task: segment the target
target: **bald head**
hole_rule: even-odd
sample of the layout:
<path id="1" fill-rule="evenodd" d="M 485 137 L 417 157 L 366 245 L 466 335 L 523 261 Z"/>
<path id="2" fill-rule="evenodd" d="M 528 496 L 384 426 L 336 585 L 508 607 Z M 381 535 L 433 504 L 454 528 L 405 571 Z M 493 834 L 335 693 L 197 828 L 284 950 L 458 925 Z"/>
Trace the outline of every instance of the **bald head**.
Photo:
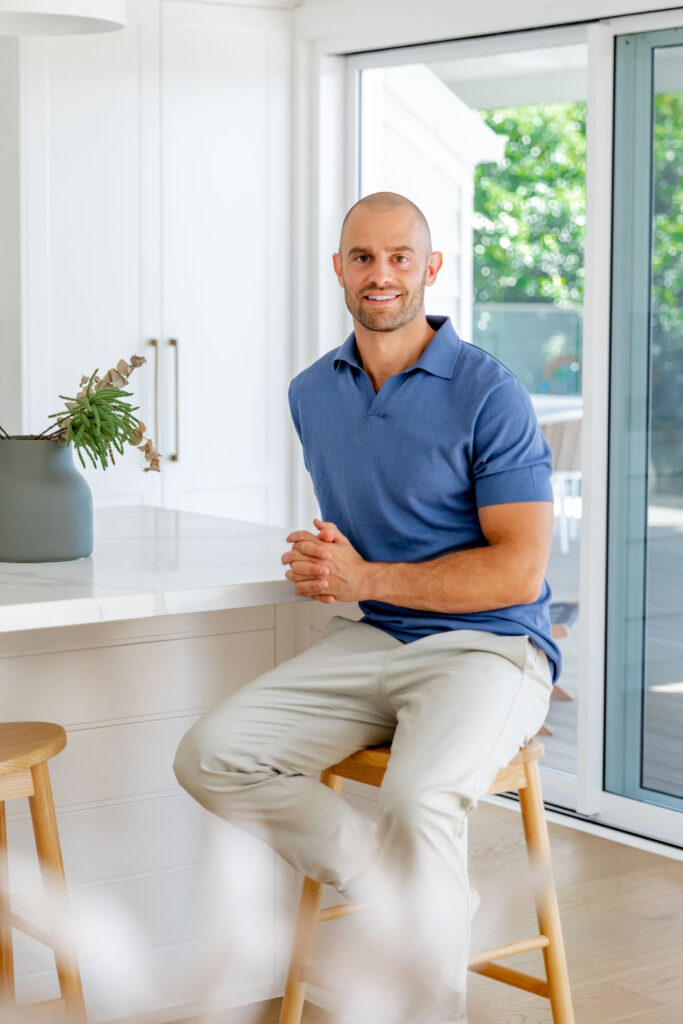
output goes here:
<path id="1" fill-rule="evenodd" d="M 406 197 L 394 192 L 377 192 L 362 198 L 350 208 L 343 221 L 340 236 L 339 251 L 342 255 L 345 231 L 350 221 L 357 215 L 366 211 L 371 212 L 384 213 L 399 212 L 412 214 L 420 237 L 424 244 L 427 256 L 432 252 L 432 246 L 430 230 L 426 219 L 419 207 Z"/>
<path id="2" fill-rule="evenodd" d="M 350 209 L 343 223 L 338 252 L 333 255 L 333 264 L 340 286 L 344 288 L 346 304 L 354 319 L 355 330 L 363 329 L 375 333 L 397 332 L 413 322 L 420 324 L 424 318 L 424 289 L 434 283 L 442 263 L 442 253 L 432 252 L 430 232 L 425 217 L 419 208 L 404 196 L 391 192 L 377 192 L 363 198 Z"/>

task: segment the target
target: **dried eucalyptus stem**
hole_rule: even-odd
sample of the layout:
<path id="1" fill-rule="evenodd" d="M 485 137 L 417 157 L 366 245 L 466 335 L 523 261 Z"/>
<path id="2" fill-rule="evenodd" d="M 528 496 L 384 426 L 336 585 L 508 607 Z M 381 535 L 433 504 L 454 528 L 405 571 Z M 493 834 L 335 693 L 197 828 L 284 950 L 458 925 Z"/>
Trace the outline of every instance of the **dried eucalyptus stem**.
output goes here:
<path id="1" fill-rule="evenodd" d="M 50 419 L 57 418 L 55 423 L 50 425 L 33 439 L 55 440 L 62 445 L 73 444 L 84 469 L 86 465 L 82 452 L 87 455 L 96 469 L 99 464 L 105 470 L 110 462 L 115 465 L 114 451 L 124 454 L 124 442 L 137 447 L 143 452 L 148 463 L 144 471 L 160 471 L 159 462 L 161 456 L 151 439 L 144 440 L 146 426 L 133 413 L 139 408 L 126 401 L 133 393 L 123 390 L 133 370 L 147 361 L 144 357 L 133 355 L 129 363 L 122 359 L 101 378 L 97 376 L 97 368 L 90 377 L 84 376 L 80 380 L 81 389 L 75 397 L 60 395 L 65 401 L 68 412 L 61 411 L 49 415 Z M 11 437 L 0 427 L 6 439 Z"/>

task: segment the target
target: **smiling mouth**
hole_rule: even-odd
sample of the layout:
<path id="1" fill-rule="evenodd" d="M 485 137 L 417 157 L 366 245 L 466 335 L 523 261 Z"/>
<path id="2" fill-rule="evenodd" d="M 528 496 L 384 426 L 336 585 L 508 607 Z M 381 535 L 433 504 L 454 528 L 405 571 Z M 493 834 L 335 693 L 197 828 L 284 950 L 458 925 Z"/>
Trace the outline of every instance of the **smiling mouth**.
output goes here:
<path id="1" fill-rule="evenodd" d="M 387 304 L 393 301 L 399 297 L 399 293 L 370 293 L 364 296 L 364 299 L 370 303 L 379 305 L 383 304 Z"/>

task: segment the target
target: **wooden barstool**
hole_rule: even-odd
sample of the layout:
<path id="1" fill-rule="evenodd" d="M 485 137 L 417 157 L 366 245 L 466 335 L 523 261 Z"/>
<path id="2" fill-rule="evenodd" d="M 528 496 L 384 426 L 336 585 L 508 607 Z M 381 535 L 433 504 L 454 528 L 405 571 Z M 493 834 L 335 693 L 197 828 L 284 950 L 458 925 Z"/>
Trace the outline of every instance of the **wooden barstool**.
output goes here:
<path id="1" fill-rule="evenodd" d="M 539 881 L 535 889 L 536 910 L 539 927 L 539 935 L 475 953 L 469 957 L 469 970 L 536 994 L 550 1000 L 553 1024 L 575 1024 L 560 919 L 553 878 L 549 842 L 540 782 L 538 763 L 544 752 L 542 742 L 534 737 L 498 774 L 488 791 L 488 796 L 517 789 L 528 856 Z M 307 965 L 318 923 L 354 913 L 365 908 L 363 904 L 346 903 L 320 910 L 323 884 L 305 876 L 298 914 L 293 947 L 279 1024 L 300 1024 L 307 982 L 315 980 Z M 322 772 L 320 780 L 338 794 L 345 778 L 379 787 L 389 762 L 391 746 L 384 745 L 361 750 Z M 543 952 L 546 980 L 497 964 L 495 960 L 541 948 Z"/>
<path id="2" fill-rule="evenodd" d="M 66 733 L 60 725 L 43 722 L 0 723 L 0 1002 L 11 1005 L 15 1001 L 12 938 L 12 927 L 54 949 L 61 998 L 41 1003 L 39 1008 L 47 1010 L 47 1019 L 56 1019 L 55 1015 L 61 1008 L 68 1016 L 69 1021 L 86 1021 L 81 981 L 74 949 L 60 932 L 67 901 L 67 893 L 60 845 L 47 762 L 66 746 Z M 28 796 L 38 857 L 45 884 L 48 889 L 52 931 L 48 932 L 12 912 L 10 907 L 5 800 Z"/>

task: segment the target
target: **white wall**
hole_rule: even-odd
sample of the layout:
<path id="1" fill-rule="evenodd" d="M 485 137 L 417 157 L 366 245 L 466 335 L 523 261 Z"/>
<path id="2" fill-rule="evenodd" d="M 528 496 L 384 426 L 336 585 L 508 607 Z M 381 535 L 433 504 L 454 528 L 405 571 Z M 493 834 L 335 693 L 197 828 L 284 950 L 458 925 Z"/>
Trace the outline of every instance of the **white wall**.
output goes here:
<path id="1" fill-rule="evenodd" d="M 19 141 L 19 90 L 18 75 L 19 59 L 18 40 L 8 37 L 0 37 L 0 359 L 0 423 L 10 434 L 20 431 L 21 400 L 20 282 L 20 268 L 19 167 L 16 158 Z"/>

